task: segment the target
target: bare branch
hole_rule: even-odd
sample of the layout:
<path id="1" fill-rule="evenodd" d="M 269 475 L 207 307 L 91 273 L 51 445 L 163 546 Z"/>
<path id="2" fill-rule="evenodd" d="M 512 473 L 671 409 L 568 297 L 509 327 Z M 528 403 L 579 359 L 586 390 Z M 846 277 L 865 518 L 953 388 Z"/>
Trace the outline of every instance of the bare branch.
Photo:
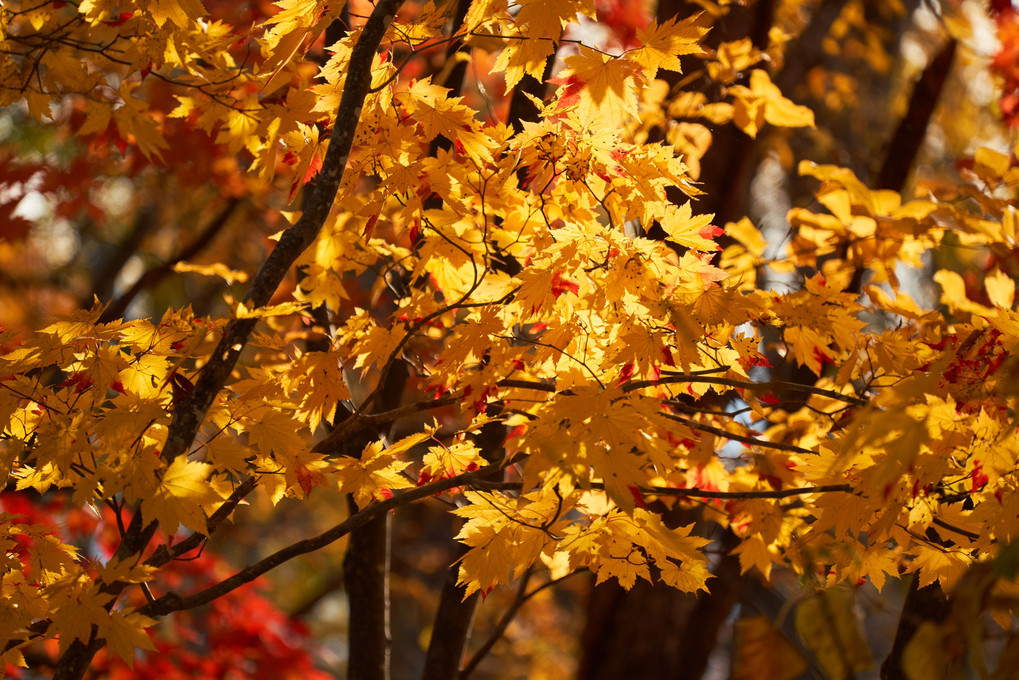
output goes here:
<path id="1" fill-rule="evenodd" d="M 853 488 L 848 484 L 802 487 L 768 491 L 763 490 L 741 491 L 713 491 L 694 488 L 653 487 L 636 487 L 642 494 L 652 496 L 663 496 L 683 498 L 694 498 L 736 500 L 763 499 L 779 499 L 821 493 L 853 493 Z M 521 491 L 524 486 L 519 482 L 504 482 L 476 480 L 469 483 L 472 488 L 484 490 Z M 601 490 L 605 488 L 603 483 L 595 482 L 587 486 L 591 489 Z"/>
<path id="2" fill-rule="evenodd" d="M 622 385 L 622 390 L 626 393 L 665 384 L 716 384 L 756 392 L 777 392 L 786 391 L 803 392 L 825 397 L 857 406 L 865 406 L 869 403 L 861 398 L 807 385 L 783 381 L 772 381 L 756 382 L 720 377 L 698 373 L 664 374 L 657 380 L 632 381 Z M 530 389 L 538 391 L 557 392 L 555 383 L 510 379 L 505 379 L 498 382 L 499 387 Z M 572 394 L 571 390 L 564 390 L 562 394 Z"/>
<path id="3" fill-rule="evenodd" d="M 773 442 L 731 433 L 723 429 L 678 416 L 673 414 L 664 413 L 663 416 L 668 419 L 683 424 L 691 429 L 712 434 L 732 441 L 736 441 L 753 446 L 810 455 L 817 455 L 815 451 L 794 445 L 777 442 Z"/>
<path id="4" fill-rule="evenodd" d="M 159 616 L 204 605 L 226 594 L 284 563 L 301 555 L 316 551 L 332 543 L 377 517 L 400 506 L 420 500 L 458 486 L 472 485 L 484 470 L 466 473 L 404 491 L 396 492 L 391 498 L 378 502 L 351 516 L 346 520 L 317 536 L 294 543 L 245 568 L 214 585 L 190 596 L 182 597 L 174 593 L 170 593 L 139 609 L 142 614 Z"/>

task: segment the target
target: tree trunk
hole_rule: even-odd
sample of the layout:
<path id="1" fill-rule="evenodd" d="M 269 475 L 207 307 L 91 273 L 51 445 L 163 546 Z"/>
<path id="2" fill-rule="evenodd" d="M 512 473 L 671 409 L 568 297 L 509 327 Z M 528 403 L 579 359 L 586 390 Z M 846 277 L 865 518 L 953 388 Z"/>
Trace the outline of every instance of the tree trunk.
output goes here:
<path id="1" fill-rule="evenodd" d="M 422 680 L 456 680 L 459 676 L 476 610 L 480 598 L 477 592 L 465 598 L 465 589 L 457 584 L 460 565 L 454 564 L 448 569 L 440 600 L 438 611 L 434 620 L 431 640 L 428 647 Z M 504 455 L 503 442 L 506 436 L 506 427 L 497 419 L 483 426 L 473 441 L 493 470 L 488 478 L 502 478 L 503 473 L 500 465 Z M 487 414 L 496 417 L 501 410 L 501 404 L 489 404 Z M 457 560 L 466 553 L 466 546 L 458 545 Z"/>
<path id="2" fill-rule="evenodd" d="M 344 582 L 349 604 L 349 647 L 348 680 L 389 680 L 391 649 L 389 583 L 392 516 L 388 513 L 351 532 L 343 564 Z M 409 374 L 408 365 L 397 358 L 388 374 L 378 404 L 380 410 L 388 410 L 399 406 Z M 372 439 L 384 435 L 369 432 L 355 439 L 354 450 L 349 451 L 347 455 L 357 456 Z M 352 497 L 347 498 L 352 515 L 358 509 Z"/>
<path id="3" fill-rule="evenodd" d="M 457 585 L 459 566 L 454 564 L 447 570 L 447 577 L 440 598 L 439 607 L 434 620 L 431 638 L 427 652 L 422 680 L 457 680 L 464 656 L 479 598 L 478 592 L 465 599 L 465 589 Z M 458 555 L 462 556 L 466 549 L 462 546 Z"/>
<path id="4" fill-rule="evenodd" d="M 351 533 L 349 546 L 343 562 L 344 577 L 350 610 L 348 680 L 388 680 L 390 673 L 390 648 L 391 642 L 389 612 L 389 583 L 391 514 L 387 513 Z M 357 512 L 356 504 L 348 497 L 351 514 Z"/>
<path id="5" fill-rule="evenodd" d="M 937 582 L 922 588 L 918 585 L 918 575 L 914 574 L 910 582 L 909 589 L 900 618 L 892 650 L 882 665 L 880 676 L 882 680 L 908 680 L 901 665 L 903 652 L 921 624 L 926 621 L 939 623 L 945 620 L 950 610 L 950 606 L 948 600 Z"/>

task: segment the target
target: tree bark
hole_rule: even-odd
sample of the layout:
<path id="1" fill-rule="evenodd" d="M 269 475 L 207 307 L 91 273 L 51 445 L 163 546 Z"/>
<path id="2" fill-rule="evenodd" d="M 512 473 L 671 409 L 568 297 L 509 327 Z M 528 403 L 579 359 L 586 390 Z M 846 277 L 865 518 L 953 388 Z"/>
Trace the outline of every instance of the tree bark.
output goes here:
<path id="1" fill-rule="evenodd" d="M 915 85 L 906 114 L 900 122 L 888 145 L 883 163 L 876 180 L 876 189 L 902 190 L 925 138 L 928 126 L 952 67 L 957 44 L 954 38 L 946 44 L 930 62 Z"/>
<path id="2" fill-rule="evenodd" d="M 434 619 L 431 639 L 428 648 L 421 680 L 456 680 L 459 676 L 460 666 L 463 660 L 479 598 L 478 592 L 465 598 L 465 589 L 457 584 L 459 568 L 457 564 L 449 568 L 440 598 L 439 607 Z M 457 555 L 462 556 L 467 550 L 462 545 Z"/>
<path id="3" fill-rule="evenodd" d="M 715 569 L 716 578 L 711 583 L 711 593 L 685 593 L 663 584 L 640 581 L 628 592 L 613 582 L 602 583 L 592 590 L 588 606 L 588 619 L 581 639 L 582 655 L 576 676 L 577 680 L 611 680 L 617 678 L 668 680 L 694 680 L 702 676 L 716 643 L 718 633 L 739 597 L 743 585 L 738 560 L 726 553 L 733 545 L 734 536 L 727 531 L 717 539 L 724 555 Z M 666 514 L 668 526 L 687 525 L 701 514 L 694 509 Z"/>
<path id="4" fill-rule="evenodd" d="M 349 645 L 348 680 L 388 680 L 390 675 L 390 653 L 391 647 L 389 581 L 391 554 L 391 513 L 387 513 L 352 531 L 343 564 L 344 583 L 349 605 Z M 378 408 L 388 410 L 399 406 L 409 375 L 407 363 L 398 359 L 388 373 L 379 401 Z M 369 432 L 353 438 L 356 443 L 348 455 L 359 456 L 363 447 L 382 434 Z M 351 515 L 359 511 L 352 497 L 347 497 Z"/>
<path id="5" fill-rule="evenodd" d="M 479 598 L 478 592 L 465 598 L 466 590 L 458 584 L 459 565 L 455 563 L 448 569 L 433 627 L 432 635 L 427 652 L 422 680 L 458 680 Z M 505 428 L 500 421 L 492 421 L 483 426 L 474 441 L 483 456 L 493 468 L 490 477 L 502 477 L 502 471 L 499 465 L 502 461 L 504 450 L 502 443 L 505 437 Z M 501 407 L 496 404 L 489 404 L 488 415 L 497 416 Z M 458 545 L 457 562 L 466 552 L 466 546 Z"/>
<path id="6" fill-rule="evenodd" d="M 387 680 L 390 676 L 390 651 L 391 647 L 389 585 L 391 513 L 386 513 L 351 533 L 349 546 L 343 562 L 344 579 L 350 610 L 348 639 L 349 643 L 348 680 Z M 348 497 L 351 515 L 358 510 L 352 498 Z"/>
<path id="7" fill-rule="evenodd" d="M 948 616 L 950 609 L 949 602 L 937 581 L 923 588 L 919 588 L 918 575 L 914 574 L 911 580 L 891 652 L 881 666 L 880 676 L 882 680 L 908 680 L 902 667 L 902 656 L 906 646 L 915 634 L 920 625 L 926 621 L 940 623 Z"/>

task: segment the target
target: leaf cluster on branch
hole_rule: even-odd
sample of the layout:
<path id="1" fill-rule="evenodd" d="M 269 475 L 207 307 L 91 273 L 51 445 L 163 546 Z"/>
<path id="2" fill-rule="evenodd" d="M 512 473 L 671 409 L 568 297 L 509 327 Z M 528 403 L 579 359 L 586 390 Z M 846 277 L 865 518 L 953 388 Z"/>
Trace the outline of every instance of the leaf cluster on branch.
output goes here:
<path id="1" fill-rule="evenodd" d="M 0 106 L 18 106 L 67 144 L 88 146 L 103 178 L 121 171 L 156 190 L 171 181 L 173 219 L 184 253 L 165 249 L 146 280 L 153 310 L 168 295 L 156 285 L 168 277 L 224 280 L 228 293 L 132 319 L 142 290 L 61 305 L 78 309 L 37 324 L 28 312 L 0 332 L 0 473 L 5 488 L 66 495 L 73 506 L 101 508 L 118 532 L 110 553 L 99 560 L 12 511 L 0 516 L 6 568 L 0 579 L 0 662 L 20 665 L 33 642 L 57 639 L 56 677 L 81 677 L 103 646 L 130 662 L 158 619 L 214 602 L 300 555 L 318 551 L 392 511 L 444 496 L 461 520 L 457 584 L 466 598 L 545 570 L 553 580 L 583 569 L 625 587 L 655 579 L 689 593 L 711 589 L 710 539 L 671 517 L 690 507 L 732 534 L 741 571 L 788 568 L 817 589 L 918 573 L 919 584 L 952 588 L 975 563 L 995 556 L 1014 538 L 1019 504 L 1015 283 L 1006 262 L 1017 253 L 1016 157 L 981 147 L 962 180 L 911 198 L 891 189 L 872 189 L 848 168 L 802 160 L 796 169 L 815 186 L 816 204 L 789 210 L 790 239 L 774 248 L 748 217 L 727 224 L 699 211 L 701 162 L 714 130 L 728 126 L 746 142 L 782 128 L 811 128 L 816 116 L 776 85 L 786 42 L 803 23 L 785 14 L 785 37 L 763 50 L 744 40 L 709 46 L 729 3 L 699 3 L 717 9 L 648 23 L 613 43 L 587 30 L 605 9 L 593 0 L 478 0 L 456 4 L 282 0 L 242 12 L 226 1 L 10 2 L 0 9 Z M 326 487 L 351 496 L 352 515 L 201 585 L 172 578 L 173 565 L 216 540 L 242 503 L 307 499 Z M 34 181 L 59 210 L 106 220 L 99 197 L 57 195 L 75 174 L 0 155 L 9 215 Z M 939 304 L 923 306 L 905 285 L 935 256 L 963 248 L 999 258 L 978 285 L 948 267 L 935 272 Z M 472 90 L 421 65 L 444 50 L 456 60 L 502 75 L 495 83 L 475 73 Z M 31 246 L 22 220 L 4 228 L 0 265 Z M 210 262 L 191 262 L 222 230 L 235 240 Z M 140 224 L 127 243 L 145 242 L 146 205 L 132 206 Z M 991 614 L 1007 621 L 1013 602 L 997 597 Z M 531 105 L 532 114 L 506 119 L 514 101 Z M 400 391 L 387 387 L 398 370 L 408 375 Z M 549 86 L 541 97 L 523 90 L 533 81 Z"/>

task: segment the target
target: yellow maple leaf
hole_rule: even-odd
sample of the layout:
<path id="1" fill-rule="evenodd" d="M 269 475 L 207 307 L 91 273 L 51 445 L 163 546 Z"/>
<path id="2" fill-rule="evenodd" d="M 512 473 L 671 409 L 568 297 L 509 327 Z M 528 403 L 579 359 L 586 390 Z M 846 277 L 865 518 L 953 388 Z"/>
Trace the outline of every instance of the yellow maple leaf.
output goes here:
<path id="1" fill-rule="evenodd" d="M 563 30 L 568 23 L 576 22 L 576 18 L 579 13 L 593 19 L 597 16 L 594 0 L 519 0 L 515 4 L 520 8 L 515 17 L 518 27 L 528 35 L 548 39 L 558 40 Z"/>
<path id="2" fill-rule="evenodd" d="M 422 470 L 433 478 L 456 475 L 466 470 L 472 465 L 478 468 L 487 464 L 477 447 L 471 441 L 459 441 L 447 446 L 434 446 L 429 448 L 422 461 Z"/>
<path id="3" fill-rule="evenodd" d="M 568 68 L 560 74 L 561 81 L 569 83 L 571 76 L 583 85 L 577 109 L 578 118 L 588 126 L 600 120 L 618 121 L 627 117 L 638 117 L 636 84 L 634 76 L 637 72 L 637 66 L 634 62 L 621 58 L 613 57 L 603 52 L 581 45 L 578 55 L 567 57 L 566 62 Z"/>
<path id="4" fill-rule="evenodd" d="M 627 52 L 624 56 L 642 67 L 644 78 L 649 82 L 654 80 L 659 69 L 681 73 L 680 55 L 703 55 L 704 51 L 699 42 L 707 32 L 709 28 L 698 23 L 699 14 L 679 21 L 674 16 L 661 24 L 653 21 L 644 29 L 637 28 L 637 39 L 642 43 L 641 47 Z"/>
<path id="5" fill-rule="evenodd" d="M 774 558 L 769 550 L 768 546 L 759 535 L 751 535 L 742 540 L 736 548 L 732 550 L 732 554 L 738 555 L 741 570 L 741 574 L 746 573 L 750 568 L 755 567 L 759 570 L 766 580 L 770 578 Z"/>
<path id="6" fill-rule="evenodd" d="M 146 649 L 152 651 L 156 651 L 156 647 L 153 641 L 144 630 L 156 624 L 155 620 L 130 610 L 110 612 L 110 616 L 106 625 L 101 627 L 104 636 L 113 653 L 125 661 L 132 668 L 136 648 Z"/>
<path id="7" fill-rule="evenodd" d="M 556 520 L 572 508 L 572 502 L 561 498 L 547 489 L 541 489 L 516 498 L 507 497 L 495 493 L 466 491 L 465 496 L 469 504 L 456 510 L 455 514 L 468 519 L 456 538 L 472 548 L 460 561 L 459 583 L 465 586 L 465 594 L 469 595 L 478 590 L 488 590 L 521 575 L 546 551 L 550 554 L 555 545 Z"/>
<path id="8" fill-rule="evenodd" d="M 338 356 L 330 352 L 309 352 L 302 355 L 294 362 L 291 380 L 288 389 L 297 393 L 301 400 L 299 407 L 295 411 L 295 417 L 306 422 L 313 433 L 322 421 L 332 421 L 335 416 L 339 403 L 350 398 L 350 395 Z"/>
<path id="9" fill-rule="evenodd" d="M 365 507 L 374 500 L 386 497 L 391 494 L 391 490 L 411 487 L 413 484 L 402 472 L 410 463 L 396 458 L 395 454 L 387 451 L 382 441 L 374 441 L 364 449 L 360 458 L 344 457 L 336 465 L 336 475 L 340 492 L 351 493 L 359 509 Z M 397 448 L 396 454 L 402 450 Z"/>
<path id="10" fill-rule="evenodd" d="M 158 521 L 163 530 L 170 534 L 174 534 L 180 524 L 193 531 L 204 534 L 208 531 L 206 524 L 206 509 L 221 500 L 207 481 L 212 467 L 209 463 L 190 461 L 180 456 L 169 465 L 151 497 L 143 498 L 141 508 L 142 515 L 146 521 Z M 143 452 L 139 455 L 152 455 Z"/>
<path id="11" fill-rule="evenodd" d="M 430 77 L 414 82 L 406 93 L 400 97 L 400 102 L 405 102 L 408 115 L 421 124 L 427 141 L 441 135 L 452 142 L 459 142 L 468 154 L 480 161 L 488 161 L 492 158 L 484 149 L 484 136 L 480 131 L 475 112 L 469 107 L 461 103 L 462 97 L 449 97 L 449 89 L 431 84 Z"/>
<path id="12" fill-rule="evenodd" d="M 504 47 L 497 57 L 492 68 L 493 72 L 505 72 L 505 92 L 510 92 L 520 81 L 524 75 L 529 75 L 536 79 L 541 79 L 545 68 L 546 58 L 555 51 L 555 43 L 550 40 L 545 40 L 535 39 L 514 40 Z"/>
<path id="13" fill-rule="evenodd" d="M 959 580 L 973 562 L 972 557 L 960 550 L 925 544 L 917 544 L 908 550 L 916 555 L 909 571 L 918 571 L 919 587 L 925 587 L 937 581 L 941 584 L 942 588 L 949 589 Z"/>
<path id="14" fill-rule="evenodd" d="M 76 640 L 86 642 L 91 638 L 93 625 L 101 628 L 110 618 L 105 606 L 112 597 L 107 593 L 100 593 L 97 587 L 83 575 L 76 577 L 53 595 L 50 604 L 56 608 L 51 617 L 54 630 L 47 632 L 57 634 L 59 638 L 59 649 L 63 652 Z"/>
<path id="15" fill-rule="evenodd" d="M 665 216 L 659 223 L 668 235 L 668 240 L 693 249 L 708 252 L 718 250 L 718 244 L 712 239 L 718 229 L 711 227 L 711 223 L 714 218 L 714 214 L 692 215 L 691 203 L 689 201 L 678 207 L 669 206 Z"/>
<path id="16" fill-rule="evenodd" d="M 247 433 L 251 444 L 265 455 L 275 454 L 280 461 L 284 462 L 295 457 L 307 447 L 306 439 L 298 422 L 288 413 L 269 406 L 260 405 L 239 419 L 239 425 Z"/>

